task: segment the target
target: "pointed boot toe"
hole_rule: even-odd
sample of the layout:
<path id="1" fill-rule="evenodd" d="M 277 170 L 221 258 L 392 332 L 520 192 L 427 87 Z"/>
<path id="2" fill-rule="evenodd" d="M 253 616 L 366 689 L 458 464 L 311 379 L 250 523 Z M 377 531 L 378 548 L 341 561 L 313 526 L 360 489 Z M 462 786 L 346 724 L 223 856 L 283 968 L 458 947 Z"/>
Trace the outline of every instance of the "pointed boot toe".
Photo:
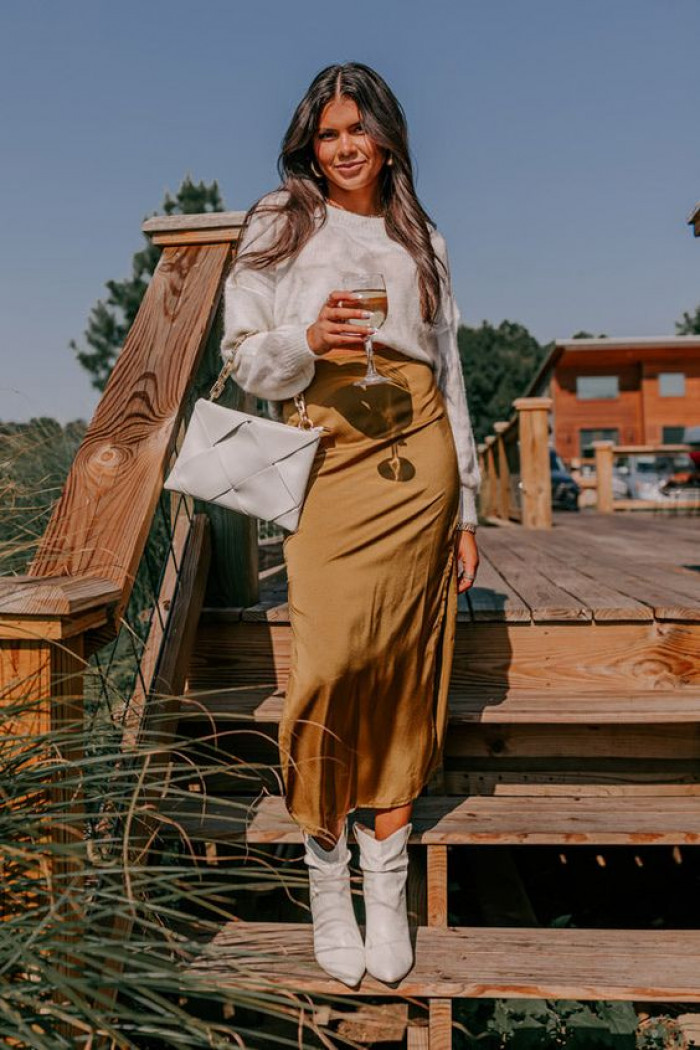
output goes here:
<path id="1" fill-rule="evenodd" d="M 356 822 L 354 826 L 355 834 L 360 847 L 360 865 L 363 871 L 363 887 L 366 914 L 365 959 L 367 971 L 376 978 L 387 983 L 394 983 L 404 977 L 413 966 L 413 951 L 407 914 L 406 887 L 408 868 L 408 840 L 412 827 L 410 823 L 398 829 L 385 839 L 377 840 L 370 829 Z"/>

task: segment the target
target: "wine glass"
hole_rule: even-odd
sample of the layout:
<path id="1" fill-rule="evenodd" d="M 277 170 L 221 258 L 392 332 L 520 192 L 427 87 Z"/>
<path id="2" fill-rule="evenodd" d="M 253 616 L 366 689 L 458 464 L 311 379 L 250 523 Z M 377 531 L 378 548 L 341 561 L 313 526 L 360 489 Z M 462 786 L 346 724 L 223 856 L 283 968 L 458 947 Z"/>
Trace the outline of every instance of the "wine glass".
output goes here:
<path id="1" fill-rule="evenodd" d="M 362 301 L 364 307 L 372 313 L 368 323 L 377 330 L 385 321 L 388 309 L 387 292 L 383 273 L 346 273 L 341 274 L 342 287 L 347 290 L 353 297 Z M 367 369 L 365 377 L 352 383 L 364 388 L 368 385 L 389 382 L 389 379 L 379 374 L 375 368 L 371 333 L 364 340 L 365 349 L 367 356 Z M 348 322 L 363 326 L 367 323 L 367 319 L 349 318 Z M 343 305 L 342 300 L 339 305 Z"/>

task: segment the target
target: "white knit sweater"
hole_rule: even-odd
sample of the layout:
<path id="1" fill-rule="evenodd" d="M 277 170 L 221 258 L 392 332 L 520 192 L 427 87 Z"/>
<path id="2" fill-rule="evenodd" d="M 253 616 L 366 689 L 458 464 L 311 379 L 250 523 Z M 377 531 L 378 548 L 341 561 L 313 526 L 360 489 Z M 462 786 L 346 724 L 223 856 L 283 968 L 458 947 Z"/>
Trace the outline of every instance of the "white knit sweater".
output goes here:
<path id="1" fill-rule="evenodd" d="M 341 286 L 339 276 L 342 271 L 381 272 L 385 277 L 390 308 L 377 339 L 385 345 L 432 366 L 439 389 L 443 395 L 457 453 L 461 491 L 460 516 L 465 521 L 477 522 L 475 499 L 481 479 L 457 343 L 457 328 L 461 317 L 449 279 L 442 284 L 441 307 L 437 325 L 430 326 L 422 320 L 416 266 L 410 252 L 387 236 L 383 217 L 369 217 L 327 205 L 325 223 L 319 218 L 316 231 L 296 257 L 260 271 L 245 266 L 244 252 L 261 248 L 274 240 L 280 217 L 254 213 L 238 249 L 238 257 L 227 278 L 224 293 L 224 332 L 220 353 L 226 361 L 236 340 L 249 331 L 258 333 L 243 340 L 236 351 L 233 377 L 241 388 L 268 400 L 271 418 L 281 419 L 281 402 L 304 390 L 312 381 L 318 356 L 308 346 L 306 331 L 315 321 L 330 291 Z M 435 251 L 450 270 L 445 239 L 441 233 L 430 228 Z M 281 201 L 287 191 L 279 190 L 266 195 L 265 201 Z"/>

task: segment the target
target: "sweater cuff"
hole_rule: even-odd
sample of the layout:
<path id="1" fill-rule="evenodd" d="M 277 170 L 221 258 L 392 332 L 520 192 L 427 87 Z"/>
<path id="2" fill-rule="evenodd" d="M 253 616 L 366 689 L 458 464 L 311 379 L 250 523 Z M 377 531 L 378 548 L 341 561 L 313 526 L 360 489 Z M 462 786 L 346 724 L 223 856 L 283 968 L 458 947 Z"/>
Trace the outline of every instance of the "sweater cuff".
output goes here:
<path id="1" fill-rule="evenodd" d="M 309 361 L 317 362 L 318 356 L 311 349 L 307 340 L 307 325 L 290 327 L 285 334 L 285 338 L 281 343 L 278 362 L 283 374 L 290 376 L 306 371 Z"/>
<path id="2" fill-rule="evenodd" d="M 476 496 L 474 490 L 462 485 L 460 492 L 460 510 L 459 517 L 461 521 L 478 524 L 478 516 L 476 506 Z"/>

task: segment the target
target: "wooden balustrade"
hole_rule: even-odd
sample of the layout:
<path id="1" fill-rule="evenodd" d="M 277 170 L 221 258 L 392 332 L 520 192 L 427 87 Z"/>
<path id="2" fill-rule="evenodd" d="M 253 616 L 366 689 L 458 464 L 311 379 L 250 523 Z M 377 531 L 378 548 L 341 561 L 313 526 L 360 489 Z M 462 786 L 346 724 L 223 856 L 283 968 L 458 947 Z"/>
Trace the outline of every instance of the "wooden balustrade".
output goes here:
<path id="1" fill-rule="evenodd" d="M 578 480 L 582 487 L 592 490 L 592 500 L 598 512 L 607 514 L 620 511 L 643 510 L 671 511 L 681 513 L 700 511 L 700 500 L 696 487 L 685 498 L 680 492 L 671 500 L 640 498 L 636 496 L 616 497 L 614 491 L 614 470 L 616 456 L 628 456 L 634 466 L 634 459 L 637 455 L 652 456 L 671 455 L 691 451 L 691 446 L 684 444 L 650 445 L 621 445 L 608 441 L 594 441 L 594 477 L 587 477 L 580 472 L 580 467 L 591 460 L 578 460 L 579 474 Z"/>
<path id="2" fill-rule="evenodd" d="M 55 732 L 62 742 L 47 760 L 47 800 L 56 818 L 33 849 L 50 894 L 59 886 L 64 907 L 71 907 L 71 885 L 80 893 L 82 852 L 85 847 L 85 807 L 75 784 L 83 755 L 85 678 L 91 655 L 118 636 L 154 525 L 154 515 L 162 511 L 163 482 L 194 399 L 209 387 L 220 368 L 221 302 L 223 287 L 243 216 L 238 212 L 150 219 L 143 227 L 164 250 L 26 576 L 0 579 L 0 694 L 5 736 L 15 770 L 33 762 L 46 763 L 36 740 Z M 207 579 L 209 604 L 253 604 L 258 600 L 257 535 L 255 520 L 198 506 L 174 494 L 167 497 L 173 510 L 151 609 L 145 610 L 151 619 L 140 660 L 134 693 L 126 699 L 123 746 L 134 746 L 156 708 L 159 740 L 168 730 L 168 694 L 181 692 Z M 0 914 L 15 914 L 24 904 L 4 877 Z M 251 399 L 230 383 L 224 402 L 251 410 Z M 66 792 L 61 769 L 71 771 L 71 792 Z M 56 965 L 69 967 L 69 946 Z M 213 567 L 208 575 L 211 532 Z"/>
<path id="3" fill-rule="evenodd" d="M 548 413 L 552 403 L 550 398 L 542 397 L 517 398 L 513 403 L 515 413 L 509 421 L 499 421 L 494 424 L 494 434 L 487 436 L 483 444 L 479 446 L 482 481 L 480 497 L 480 511 L 483 517 L 501 523 L 518 522 L 527 528 L 547 528 L 551 526 L 551 491 L 548 430 Z"/>

